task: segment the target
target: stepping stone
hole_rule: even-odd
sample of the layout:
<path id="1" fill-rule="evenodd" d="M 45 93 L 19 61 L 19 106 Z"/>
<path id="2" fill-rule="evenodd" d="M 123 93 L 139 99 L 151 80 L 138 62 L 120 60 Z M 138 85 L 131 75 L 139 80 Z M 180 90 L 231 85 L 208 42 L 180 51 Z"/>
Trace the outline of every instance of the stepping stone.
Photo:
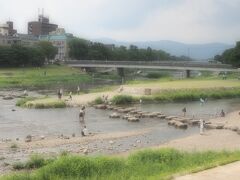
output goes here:
<path id="1" fill-rule="evenodd" d="M 112 118 L 120 118 L 120 115 L 116 113 L 111 114 L 109 117 Z"/>
<path id="2" fill-rule="evenodd" d="M 166 115 L 162 115 L 164 114 L 156 116 L 161 119 L 162 119 L 166 118 Z"/>
<path id="3" fill-rule="evenodd" d="M 168 116 L 164 118 L 167 120 L 171 120 L 175 118 L 179 118 L 176 116 Z"/>

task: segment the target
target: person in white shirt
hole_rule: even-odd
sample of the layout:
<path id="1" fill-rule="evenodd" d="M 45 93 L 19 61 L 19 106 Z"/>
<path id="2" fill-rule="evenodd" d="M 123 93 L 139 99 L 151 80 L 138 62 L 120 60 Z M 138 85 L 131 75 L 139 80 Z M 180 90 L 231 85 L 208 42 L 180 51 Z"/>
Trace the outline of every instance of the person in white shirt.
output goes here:
<path id="1" fill-rule="evenodd" d="M 204 129 L 204 122 L 201 118 L 200 120 L 200 135 L 203 135 Z"/>
<path id="2" fill-rule="evenodd" d="M 82 132 L 82 136 L 88 136 L 89 134 L 88 130 L 85 125 L 84 128 L 83 127 L 81 134 Z"/>

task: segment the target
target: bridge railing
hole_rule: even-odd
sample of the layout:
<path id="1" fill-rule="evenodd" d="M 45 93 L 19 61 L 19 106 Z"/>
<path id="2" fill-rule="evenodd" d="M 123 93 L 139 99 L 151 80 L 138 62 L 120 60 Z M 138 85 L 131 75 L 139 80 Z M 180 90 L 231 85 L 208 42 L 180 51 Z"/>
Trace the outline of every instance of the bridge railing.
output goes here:
<path id="1" fill-rule="evenodd" d="M 168 66 L 187 67 L 194 67 L 213 68 L 223 68 L 230 69 L 234 68 L 230 65 L 224 64 L 211 63 L 207 62 L 191 61 L 122 61 L 96 60 L 70 60 L 65 62 L 67 63 L 65 64 L 80 65 L 133 65 L 152 66 Z"/>

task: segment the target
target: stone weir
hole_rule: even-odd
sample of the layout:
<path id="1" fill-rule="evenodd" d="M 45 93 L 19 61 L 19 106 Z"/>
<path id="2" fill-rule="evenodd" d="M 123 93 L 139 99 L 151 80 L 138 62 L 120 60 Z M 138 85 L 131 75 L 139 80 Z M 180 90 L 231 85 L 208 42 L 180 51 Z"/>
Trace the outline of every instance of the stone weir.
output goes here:
<path id="1" fill-rule="evenodd" d="M 110 118 L 120 119 L 121 118 L 130 122 L 138 122 L 147 118 L 153 118 L 157 119 L 164 120 L 168 121 L 168 125 L 171 126 L 173 126 L 177 128 L 185 129 L 191 126 L 199 125 L 199 120 L 194 119 L 186 117 L 174 116 L 168 116 L 161 112 L 149 112 L 141 111 L 134 107 L 127 108 L 109 105 L 103 104 L 99 104 L 101 105 L 97 105 L 93 106 L 97 109 L 99 109 L 113 111 L 113 113 L 109 115 L 109 119 Z"/>

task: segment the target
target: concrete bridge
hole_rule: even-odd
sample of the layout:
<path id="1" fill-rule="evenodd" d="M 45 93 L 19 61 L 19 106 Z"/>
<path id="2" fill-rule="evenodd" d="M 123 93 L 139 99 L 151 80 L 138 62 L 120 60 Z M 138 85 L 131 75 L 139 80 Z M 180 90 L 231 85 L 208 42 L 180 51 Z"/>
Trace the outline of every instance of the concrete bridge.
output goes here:
<path id="1" fill-rule="evenodd" d="M 116 68 L 120 70 L 121 71 L 123 71 L 123 68 L 145 69 L 156 69 L 177 70 L 181 70 L 186 71 L 186 76 L 188 77 L 190 76 L 190 72 L 191 70 L 202 71 L 213 71 L 222 72 L 220 71 L 229 72 L 236 72 L 240 71 L 236 68 L 233 68 L 231 65 L 215 63 L 204 62 L 194 61 L 169 61 L 171 60 L 165 61 L 113 61 L 105 60 L 107 61 L 101 60 L 70 60 L 65 62 L 68 66 L 75 67 L 80 67 L 85 68 L 89 67 L 104 68 Z"/>

